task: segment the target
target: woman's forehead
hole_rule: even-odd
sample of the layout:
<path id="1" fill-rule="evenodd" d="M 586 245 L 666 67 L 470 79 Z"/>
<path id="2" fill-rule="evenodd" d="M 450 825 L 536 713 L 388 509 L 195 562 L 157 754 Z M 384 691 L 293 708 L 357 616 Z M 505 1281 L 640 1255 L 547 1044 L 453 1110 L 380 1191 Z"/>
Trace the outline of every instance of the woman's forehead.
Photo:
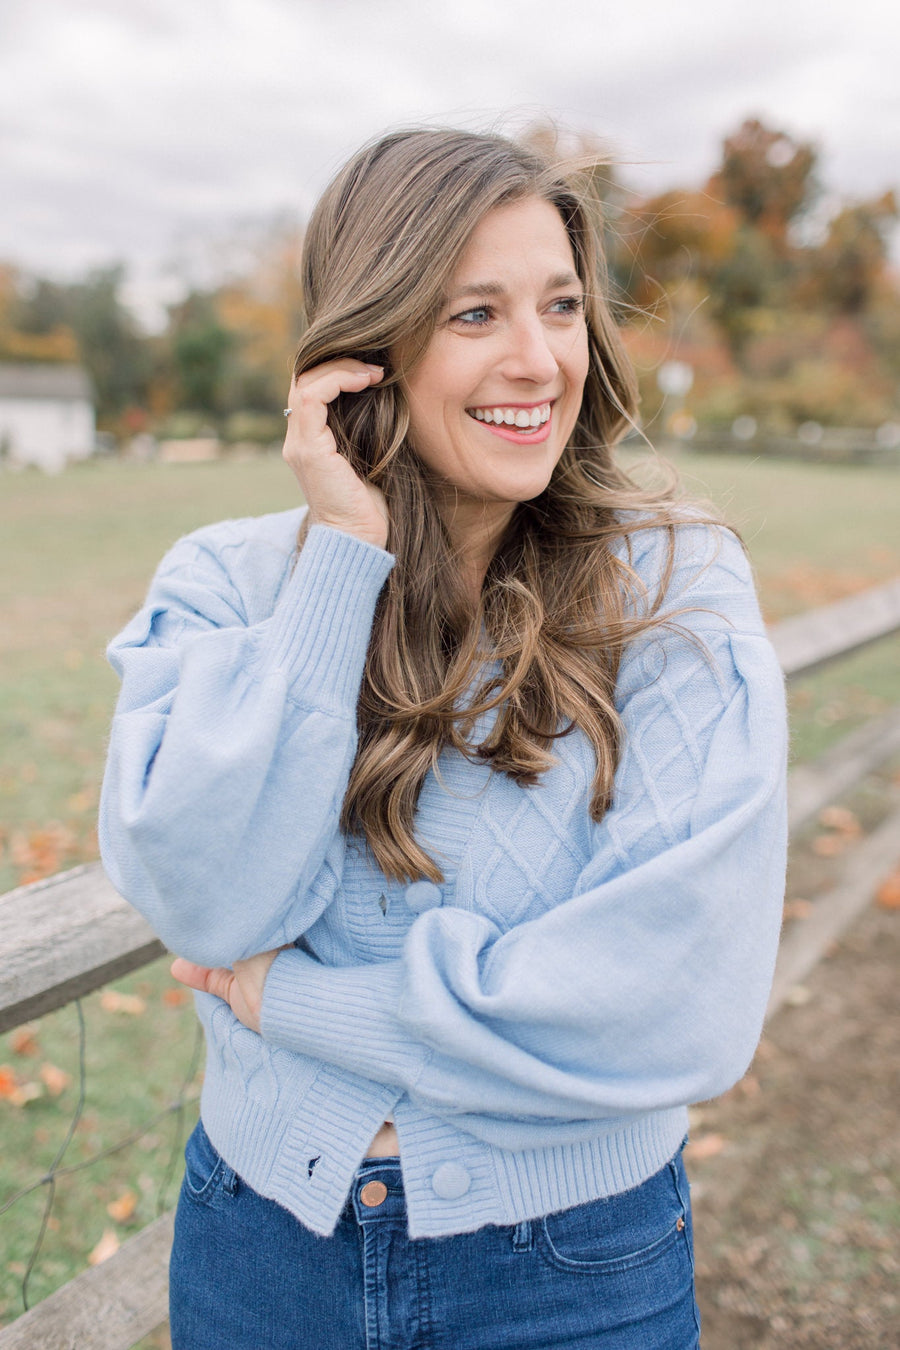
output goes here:
<path id="1" fill-rule="evenodd" d="M 486 296 L 498 294 L 505 289 L 508 279 L 518 272 L 542 272 L 545 285 L 566 285 L 578 281 L 576 263 L 569 235 L 560 213 L 553 204 L 541 198 L 527 198 L 521 201 L 501 205 L 490 210 L 475 227 L 449 278 L 449 293 L 451 298 L 477 293 Z"/>

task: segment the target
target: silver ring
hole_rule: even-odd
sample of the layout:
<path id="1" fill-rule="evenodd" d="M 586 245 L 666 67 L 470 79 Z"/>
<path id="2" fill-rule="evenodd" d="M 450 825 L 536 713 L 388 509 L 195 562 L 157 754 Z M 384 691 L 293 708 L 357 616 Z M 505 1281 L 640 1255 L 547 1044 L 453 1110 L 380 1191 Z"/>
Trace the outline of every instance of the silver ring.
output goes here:
<path id="1" fill-rule="evenodd" d="M 283 409 L 283 414 L 285 418 L 289 417 L 291 415 L 292 409 L 290 407 Z"/>

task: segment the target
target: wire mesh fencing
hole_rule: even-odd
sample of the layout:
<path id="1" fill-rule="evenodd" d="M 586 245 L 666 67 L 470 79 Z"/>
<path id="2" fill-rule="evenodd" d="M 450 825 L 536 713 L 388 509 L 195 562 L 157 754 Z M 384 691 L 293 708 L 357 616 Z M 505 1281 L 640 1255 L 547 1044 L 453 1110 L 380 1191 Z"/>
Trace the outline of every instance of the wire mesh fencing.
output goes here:
<path id="1" fill-rule="evenodd" d="M 197 1116 L 203 1040 L 188 994 L 173 985 L 163 965 L 156 963 L 142 971 L 0 1038 L 0 1110 L 0 1325 L 7 1323 L 89 1265 L 98 1264 L 117 1249 L 120 1242 L 169 1208 L 176 1197 L 183 1143 Z"/>

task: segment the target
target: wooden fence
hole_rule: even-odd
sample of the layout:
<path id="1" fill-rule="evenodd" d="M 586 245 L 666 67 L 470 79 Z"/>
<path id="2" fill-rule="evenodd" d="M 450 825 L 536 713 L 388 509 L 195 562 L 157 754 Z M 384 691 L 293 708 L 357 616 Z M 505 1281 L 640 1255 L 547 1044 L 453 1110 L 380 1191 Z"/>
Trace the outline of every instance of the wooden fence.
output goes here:
<path id="1" fill-rule="evenodd" d="M 0 898 L 0 1031 L 7 1031 L 86 994 L 160 956 L 165 949 L 143 919 L 114 890 L 96 863 L 20 888 Z M 130 1239 L 102 1265 L 86 1271 L 0 1331 L 0 1350 L 127 1350 L 167 1320 L 167 1265 L 172 1236 L 172 1213 L 166 1214 Z M 900 844 L 900 811 L 896 811 L 848 855 L 845 874 L 816 904 L 810 917 L 789 929 L 781 947 L 769 1012 L 770 1016 L 871 896 L 876 883 L 896 863 Z M 900 584 L 900 580 L 782 622 L 770 632 L 788 680 L 900 629 Z M 814 763 L 793 769 L 789 782 L 789 820 L 794 832 L 900 749 L 900 707 L 871 720 Z"/>

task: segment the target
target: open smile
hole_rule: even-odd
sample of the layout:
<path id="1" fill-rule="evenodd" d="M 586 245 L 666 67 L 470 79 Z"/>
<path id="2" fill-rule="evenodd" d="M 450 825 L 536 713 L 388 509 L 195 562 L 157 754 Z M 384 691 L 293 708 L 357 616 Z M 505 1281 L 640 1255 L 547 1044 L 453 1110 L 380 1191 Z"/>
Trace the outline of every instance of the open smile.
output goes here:
<path id="1" fill-rule="evenodd" d="M 533 436 L 549 424 L 552 408 L 550 401 L 529 406 L 515 405 L 497 405 L 467 408 L 466 411 L 469 416 L 493 428 L 509 428 L 519 435 Z"/>

